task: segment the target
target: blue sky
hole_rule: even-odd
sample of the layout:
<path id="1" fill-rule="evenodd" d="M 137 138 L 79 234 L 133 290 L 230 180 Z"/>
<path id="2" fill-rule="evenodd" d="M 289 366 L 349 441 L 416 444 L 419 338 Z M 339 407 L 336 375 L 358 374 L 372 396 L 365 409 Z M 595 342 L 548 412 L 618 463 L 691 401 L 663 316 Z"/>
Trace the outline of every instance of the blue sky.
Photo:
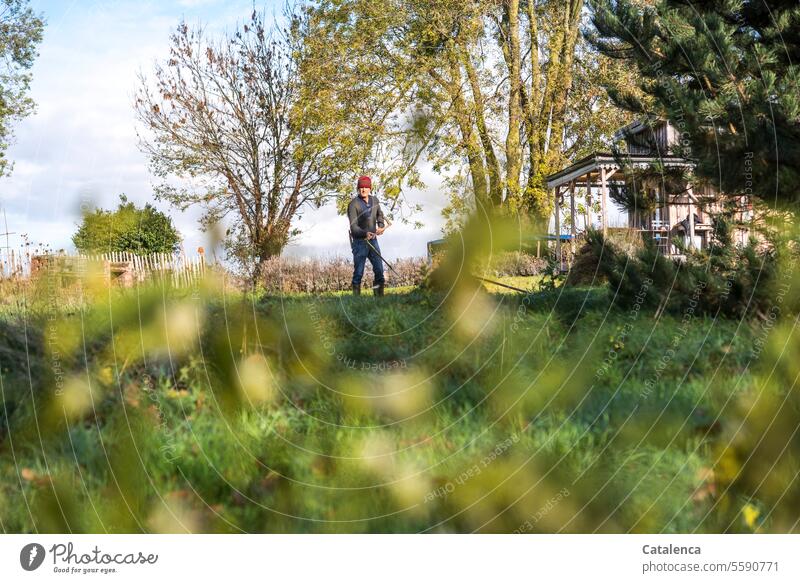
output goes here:
<path id="1" fill-rule="evenodd" d="M 33 68 L 31 95 L 38 104 L 37 113 L 16 125 L 16 140 L 8 152 L 15 166 L 10 176 L 0 178 L 0 205 L 6 210 L 10 232 L 27 233 L 33 243 L 48 243 L 54 248 L 71 248 L 70 238 L 79 219 L 81 203 L 112 208 L 121 192 L 140 204 L 150 200 L 153 187 L 145 159 L 136 146 L 136 123 L 131 105 L 138 71 L 150 72 L 153 63 L 166 55 L 169 35 L 183 17 L 190 23 L 204 23 L 210 32 L 220 34 L 248 16 L 253 7 L 252 0 L 176 0 L 170 3 L 147 0 L 31 0 L 32 8 L 44 14 L 47 24 L 39 56 Z M 425 241 L 440 237 L 442 198 L 437 192 L 437 182 L 428 172 L 428 190 L 409 193 L 411 201 L 422 203 L 426 211 L 418 217 L 426 224 L 420 231 L 398 223 L 381 241 L 388 258 L 425 254 Z M 298 225 L 306 232 L 287 250 L 288 255 L 321 256 L 349 253 L 346 237 L 346 220 L 329 207 L 307 213 Z M 182 213 L 160 202 L 155 205 L 169 211 L 183 236 L 187 251 L 206 243 L 197 226 L 198 211 Z M 255 4 L 279 15 L 283 1 L 259 2 Z M 21 241 L 18 235 L 10 241 L 12 246 Z"/>

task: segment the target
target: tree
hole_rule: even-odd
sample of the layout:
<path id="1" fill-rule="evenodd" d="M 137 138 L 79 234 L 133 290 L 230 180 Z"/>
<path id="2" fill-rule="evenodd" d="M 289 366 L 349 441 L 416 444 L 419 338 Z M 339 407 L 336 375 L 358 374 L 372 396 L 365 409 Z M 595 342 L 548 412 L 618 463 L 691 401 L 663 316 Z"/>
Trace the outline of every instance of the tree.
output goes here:
<path id="1" fill-rule="evenodd" d="M 410 207 L 403 195 L 404 187 L 422 187 L 416 165 L 421 154 L 424 130 L 415 124 L 412 108 L 416 74 L 406 52 L 385 37 L 393 27 L 404 27 L 403 14 L 394 10 L 390 1 L 351 0 L 346 2 L 328 1 L 306 6 L 300 29 L 302 52 L 299 61 L 301 96 L 299 103 L 307 122 L 317 129 L 315 136 L 332 150 L 341 170 L 331 184 L 338 197 L 338 209 L 343 214 L 354 191 L 355 177 L 362 172 L 376 177 L 382 200 L 390 210 L 403 212 Z M 401 214 L 401 220 L 409 220 Z"/>
<path id="2" fill-rule="evenodd" d="M 137 207 L 123 195 L 117 209 L 113 211 L 99 209 L 84 215 L 78 230 L 72 238 L 73 243 L 80 253 L 132 252 L 138 254 L 161 253 L 174 253 L 181 239 L 170 218 L 149 204 L 142 208 Z"/>
<path id="3" fill-rule="evenodd" d="M 393 124 L 378 135 L 389 137 L 398 156 L 397 175 L 402 177 L 423 155 L 445 176 L 456 211 L 476 206 L 518 212 L 530 212 L 539 223 L 546 222 L 552 207 L 543 179 L 563 164 L 568 156 L 580 155 L 590 146 L 609 139 L 608 124 L 587 124 L 587 120 L 619 120 L 623 117 L 595 81 L 609 70 L 608 60 L 592 53 L 578 31 L 583 17 L 583 0 L 324 0 L 311 9 L 310 41 L 318 60 L 372 75 L 369 82 L 381 87 L 385 103 L 394 103 L 397 116 L 384 116 Z M 334 89 L 334 96 L 347 92 L 346 84 Z"/>
<path id="4" fill-rule="evenodd" d="M 31 78 L 30 69 L 38 53 L 36 49 L 43 36 L 44 22 L 41 16 L 35 14 L 29 6 L 28 0 L 0 0 L 0 85 L 0 176 L 6 175 L 9 170 L 9 162 L 5 156 L 8 147 L 13 138 L 13 124 L 34 112 L 35 104 L 28 94 Z"/>
<path id="5" fill-rule="evenodd" d="M 303 53 L 298 30 L 304 25 L 300 16 L 288 14 L 290 24 L 286 30 L 266 30 L 263 16 L 254 11 L 248 22 L 237 28 L 234 33 L 217 41 L 206 39 L 202 27 L 192 29 L 182 22 L 172 36 L 169 60 L 155 68 L 154 89 L 142 75 L 135 102 L 136 113 L 149 133 L 141 138 L 141 147 L 149 157 L 153 173 L 162 179 L 156 190 L 157 196 L 183 209 L 196 204 L 205 209 L 204 227 L 227 221 L 229 225 L 228 250 L 257 276 L 264 261 L 281 253 L 290 238 L 300 232 L 292 224 L 306 206 L 321 206 L 337 183 L 340 169 L 349 167 L 347 153 L 331 147 L 324 138 L 326 129 L 302 106 L 298 63 Z M 177 186 L 170 178 L 188 180 L 190 185 Z"/>
<path id="6" fill-rule="evenodd" d="M 631 0 L 590 0 L 595 31 L 588 31 L 588 36 L 594 46 L 605 55 L 625 63 L 636 72 L 638 96 L 628 91 L 611 90 L 610 95 L 619 105 L 639 115 L 652 115 L 668 118 L 681 134 L 681 142 L 675 153 L 696 161 L 695 174 L 729 195 L 752 194 L 767 201 L 800 202 L 800 23 L 800 7 L 796 0 L 661 0 L 650 6 Z"/>

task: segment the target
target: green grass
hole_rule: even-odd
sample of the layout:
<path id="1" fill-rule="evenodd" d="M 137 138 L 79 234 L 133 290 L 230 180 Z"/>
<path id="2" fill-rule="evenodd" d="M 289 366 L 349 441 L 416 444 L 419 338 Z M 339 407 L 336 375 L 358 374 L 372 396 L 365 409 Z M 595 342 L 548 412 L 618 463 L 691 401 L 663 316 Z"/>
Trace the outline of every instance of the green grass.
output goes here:
<path id="1" fill-rule="evenodd" d="M 610 303 L 605 289 L 565 288 L 523 296 L 512 293 L 429 294 L 398 288 L 382 299 L 337 294 L 252 297 L 209 289 L 175 293 L 156 288 L 116 294 L 98 294 L 82 306 L 53 306 L 6 313 L 0 321 L 3 414 L 0 420 L 0 527 L 7 532 L 184 532 L 512 532 L 707 532 L 769 528 L 771 523 L 745 524 L 735 518 L 744 498 L 718 496 L 725 482 L 716 468 L 725 433 L 742 420 L 737 406 L 755 387 L 749 357 L 758 325 L 693 317 L 688 327 L 677 317 L 640 313 Z M 533 278 L 503 278 L 514 286 L 534 288 Z M 669 367 L 659 367 L 667 351 L 673 352 Z"/>

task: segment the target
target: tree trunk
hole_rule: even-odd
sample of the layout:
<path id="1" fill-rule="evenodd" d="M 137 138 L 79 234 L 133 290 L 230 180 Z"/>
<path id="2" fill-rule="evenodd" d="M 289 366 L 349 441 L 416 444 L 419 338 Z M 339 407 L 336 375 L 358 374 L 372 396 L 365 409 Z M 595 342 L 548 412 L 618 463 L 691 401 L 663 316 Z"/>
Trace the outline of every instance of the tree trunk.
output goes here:
<path id="1" fill-rule="evenodd" d="M 573 76 L 573 66 L 583 0 L 571 0 L 565 9 L 564 28 L 564 42 L 561 47 L 560 65 L 553 93 L 552 110 L 547 151 L 549 160 L 557 161 L 561 154 L 565 121 L 566 109 Z M 547 168 L 548 173 L 554 168 Z"/>
<path id="2" fill-rule="evenodd" d="M 503 198 L 502 176 L 499 162 L 497 158 L 485 118 L 485 104 L 478 76 L 467 49 L 463 47 L 462 54 L 462 59 L 465 67 L 472 91 L 474 103 L 476 123 L 480 139 L 485 155 L 489 178 L 489 198 L 493 205 L 498 207 L 502 204 Z"/>
<path id="3" fill-rule="evenodd" d="M 446 80 L 434 71 L 430 71 L 431 75 L 448 94 L 452 101 L 454 118 L 461 134 L 461 144 L 467 159 L 476 205 L 480 207 L 489 204 L 488 189 L 485 167 L 481 148 L 476 137 L 470 113 L 461 88 L 462 84 L 462 77 L 458 61 L 452 60 L 449 67 L 450 73 L 450 79 Z"/>
<path id="4" fill-rule="evenodd" d="M 522 86 L 519 23 L 519 0 L 506 0 L 504 4 L 504 20 L 507 26 L 509 45 L 509 81 L 510 85 L 508 123 L 508 132 L 506 142 L 506 157 L 507 161 L 506 182 L 506 200 L 518 200 L 520 192 L 519 184 L 522 156 L 520 136 L 522 114 L 521 103 L 521 92 Z"/>
<path id="5" fill-rule="evenodd" d="M 253 284 L 258 284 L 263 276 L 264 268 L 264 264 L 270 260 L 280 256 L 289 239 L 289 233 L 290 223 L 283 221 L 279 221 L 274 225 L 270 225 L 260 231 L 262 234 L 260 239 L 254 242 L 253 249 L 254 264 L 251 276 Z"/>
<path id="6" fill-rule="evenodd" d="M 528 150 L 528 168 L 525 192 L 525 202 L 534 224 L 546 229 L 553 211 L 553 200 L 547 191 L 544 179 L 561 162 L 566 110 L 569 93 L 572 83 L 574 60 L 583 0 L 565 0 L 560 24 L 548 40 L 546 50 L 550 58 L 545 67 L 541 68 L 538 61 L 539 48 L 537 36 L 539 30 L 536 11 L 534 3 L 528 3 L 527 10 L 529 33 L 533 39 L 530 53 L 532 77 L 528 92 L 521 88 L 522 111 L 524 115 Z M 544 88 L 539 90 L 540 76 L 544 74 Z"/>

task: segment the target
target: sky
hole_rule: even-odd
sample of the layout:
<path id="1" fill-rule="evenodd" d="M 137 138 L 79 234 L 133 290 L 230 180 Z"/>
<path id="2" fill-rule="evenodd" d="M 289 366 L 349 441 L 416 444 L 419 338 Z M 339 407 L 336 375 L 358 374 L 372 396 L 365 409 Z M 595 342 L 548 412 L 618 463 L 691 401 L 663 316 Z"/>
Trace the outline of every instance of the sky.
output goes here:
<path id="1" fill-rule="evenodd" d="M 190 24 L 203 23 L 211 34 L 222 34 L 249 16 L 253 0 L 178 0 L 157 2 L 149 0 L 31 0 L 31 6 L 47 20 L 43 39 L 32 73 L 31 96 L 37 104 L 36 113 L 15 125 L 16 138 L 7 155 L 15 165 L 10 175 L 0 178 L 0 205 L 6 214 L 12 248 L 20 244 L 25 233 L 34 244 L 43 243 L 54 249 L 72 250 L 71 238 L 80 220 L 81 206 L 115 207 L 121 193 L 138 204 L 149 202 L 169 213 L 182 235 L 187 253 L 208 242 L 198 227 L 199 210 L 180 211 L 152 199 L 153 178 L 148 173 L 146 157 L 137 149 L 136 123 L 132 105 L 139 72 L 149 73 L 167 55 L 169 35 L 183 18 Z M 396 222 L 380 241 L 386 258 L 424 256 L 427 241 L 441 237 L 443 198 L 435 175 L 423 169 L 426 189 L 407 193 L 410 203 L 421 203 L 424 210 L 413 217 L 423 222 L 421 230 Z M 331 206 L 305 213 L 298 225 L 304 233 L 285 250 L 286 255 L 323 257 L 348 254 L 347 221 Z M 280 14 L 283 0 L 256 3 L 271 13 Z M 380 197 L 380 184 L 375 193 Z"/>

